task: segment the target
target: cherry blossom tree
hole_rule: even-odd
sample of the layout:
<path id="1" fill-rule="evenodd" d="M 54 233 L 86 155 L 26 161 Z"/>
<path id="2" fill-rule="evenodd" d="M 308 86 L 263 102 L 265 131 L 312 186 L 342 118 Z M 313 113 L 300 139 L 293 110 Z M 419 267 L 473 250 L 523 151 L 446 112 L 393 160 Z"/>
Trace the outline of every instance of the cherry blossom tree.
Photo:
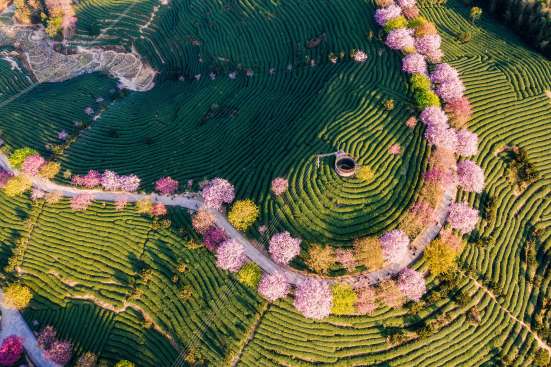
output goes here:
<path id="1" fill-rule="evenodd" d="M 432 58 L 436 58 L 440 56 L 441 50 L 440 52 L 441 39 L 439 35 L 424 35 L 426 36 L 419 37 L 415 39 L 415 47 L 418 53 L 428 56 Z"/>
<path id="2" fill-rule="evenodd" d="M 227 270 L 233 272 L 237 272 L 245 263 L 247 259 L 243 247 L 237 240 L 233 239 L 229 239 L 222 243 L 216 250 L 217 266 L 222 269 Z"/>
<path id="3" fill-rule="evenodd" d="M 121 211 L 126 207 L 128 203 L 128 199 L 125 197 L 121 197 L 115 201 L 115 208 L 117 211 Z"/>
<path id="4" fill-rule="evenodd" d="M 468 203 L 462 202 L 464 203 L 451 203 L 448 218 L 448 222 L 452 228 L 458 230 L 463 234 L 471 232 L 475 227 L 479 219 L 478 211 L 470 207 Z"/>
<path id="5" fill-rule="evenodd" d="M 178 190 L 179 182 L 167 176 L 168 177 L 163 177 L 156 181 L 155 186 L 155 190 L 161 194 L 166 195 L 172 195 Z"/>
<path id="6" fill-rule="evenodd" d="M 375 19 L 377 23 L 381 26 L 384 26 L 388 21 L 401 15 L 401 9 L 399 6 L 392 4 L 387 7 L 383 8 L 377 9 L 375 13 Z"/>
<path id="7" fill-rule="evenodd" d="M 413 53 L 405 56 L 402 60 L 402 71 L 411 74 L 416 74 L 414 73 L 423 74 L 427 74 L 427 65 L 425 57 L 422 55 L 417 53 Z"/>
<path id="8" fill-rule="evenodd" d="M 374 288 L 368 285 L 356 288 L 357 296 L 356 305 L 355 305 L 357 313 L 363 315 L 371 315 L 377 308 L 377 297 L 376 292 Z"/>
<path id="9" fill-rule="evenodd" d="M 300 246 L 301 240 L 298 238 L 293 238 L 288 231 L 283 232 L 279 233 L 273 235 L 269 242 L 269 252 L 272 258 L 276 263 L 283 264 L 287 264 L 296 256 L 300 253 Z"/>
<path id="10" fill-rule="evenodd" d="M 11 177 L 12 177 L 12 174 L 1 168 L 0 169 L 0 188 L 3 188 Z"/>
<path id="11" fill-rule="evenodd" d="M 442 63 L 436 65 L 433 72 L 430 75 L 431 81 L 437 84 L 449 82 L 454 82 L 460 80 L 459 75 L 456 69 L 446 63 Z"/>
<path id="12" fill-rule="evenodd" d="M 215 220 L 213 214 L 204 209 L 199 209 L 192 218 L 192 225 L 196 232 L 200 234 L 203 234 L 214 224 Z"/>
<path id="13" fill-rule="evenodd" d="M 20 359 L 22 355 L 24 350 L 22 341 L 19 337 L 15 335 L 11 335 L 4 339 L 0 347 L 0 366 L 13 366 Z"/>
<path id="14" fill-rule="evenodd" d="M 293 303 L 296 309 L 306 317 L 319 320 L 329 316 L 332 305 L 332 292 L 330 286 L 326 282 L 310 278 L 308 278 L 298 285 L 296 289 Z"/>
<path id="15" fill-rule="evenodd" d="M 399 155 L 401 152 L 401 147 L 400 145 L 395 143 L 390 146 L 388 150 L 390 154 L 395 155 Z"/>
<path id="16" fill-rule="evenodd" d="M 426 291 L 425 279 L 422 274 L 412 269 L 406 268 L 399 273 L 397 285 L 400 290 L 406 297 L 408 299 L 416 302 L 420 300 L 422 296 Z"/>
<path id="17" fill-rule="evenodd" d="M 436 92 L 439 97 L 445 102 L 449 102 L 463 98 L 463 94 L 465 90 L 463 83 L 459 79 L 454 81 L 449 81 L 439 84 L 436 88 Z"/>
<path id="18" fill-rule="evenodd" d="M 288 189 L 288 180 L 282 177 L 278 177 L 274 179 L 273 178 L 271 185 L 271 190 L 276 196 L 280 196 L 285 193 Z"/>
<path id="19" fill-rule="evenodd" d="M 475 155 L 478 151 L 478 138 L 477 134 L 473 133 L 466 129 L 462 129 L 457 131 L 456 136 L 457 134 L 457 145 L 456 150 L 457 154 L 461 155 L 466 157 Z"/>
<path id="20" fill-rule="evenodd" d="M 420 114 L 420 118 L 423 123 L 428 126 L 447 126 L 448 118 L 445 112 L 441 108 L 432 106 L 424 109 Z"/>
<path id="21" fill-rule="evenodd" d="M 86 175 L 82 176 L 76 175 L 72 176 L 72 184 L 79 186 L 82 186 L 88 188 L 93 188 L 98 186 L 102 184 L 101 183 L 102 176 L 98 171 L 94 170 L 90 170 Z"/>
<path id="22" fill-rule="evenodd" d="M 383 254 L 386 261 L 390 263 L 396 263 L 400 262 L 403 258 L 407 256 L 408 248 L 410 241 L 409 237 L 401 230 L 393 230 L 386 233 L 380 238 L 381 246 L 383 250 Z"/>
<path id="23" fill-rule="evenodd" d="M 87 209 L 91 204 L 94 198 L 95 197 L 91 194 L 79 194 L 71 198 L 71 201 L 70 206 L 72 210 L 79 211 L 83 211 Z"/>
<path id="24" fill-rule="evenodd" d="M 357 261 L 354 255 L 354 251 L 352 250 L 340 249 L 336 249 L 335 252 L 335 260 L 339 263 L 346 268 L 346 270 L 350 272 L 354 271 L 357 265 Z"/>
<path id="25" fill-rule="evenodd" d="M 152 215 L 156 217 L 158 217 L 163 216 L 167 214 L 167 209 L 165 205 L 165 204 L 158 202 L 160 203 L 155 203 L 152 205 L 151 214 Z"/>
<path id="26" fill-rule="evenodd" d="M 420 11 L 418 7 L 416 6 L 413 6 L 409 7 L 403 7 L 402 10 L 402 14 L 409 20 L 416 18 L 420 15 Z"/>
<path id="27" fill-rule="evenodd" d="M 38 175 L 40 169 L 45 163 L 46 162 L 44 158 L 38 154 L 34 154 L 25 158 L 25 159 L 22 164 L 21 168 L 22 172 L 28 175 L 34 176 Z"/>
<path id="28" fill-rule="evenodd" d="M 221 178 L 214 178 L 205 185 L 202 190 L 202 196 L 205 206 L 209 208 L 217 209 L 221 208 L 223 204 L 229 204 L 234 200 L 235 196 L 235 190 L 233 185 L 226 180 Z"/>
<path id="29" fill-rule="evenodd" d="M 396 50 L 402 50 L 413 49 L 415 46 L 415 40 L 413 37 L 413 31 L 409 29 L 403 28 L 399 28 L 393 30 L 388 33 L 385 43 L 389 48 Z"/>
<path id="30" fill-rule="evenodd" d="M 417 124 L 417 120 L 414 116 L 407 118 L 406 125 L 407 127 L 413 129 Z"/>
<path id="31" fill-rule="evenodd" d="M 51 345 L 45 352 L 45 357 L 56 363 L 62 365 L 64 365 L 69 362 L 72 356 L 72 343 L 68 341 L 63 341 L 55 340 Z"/>
<path id="32" fill-rule="evenodd" d="M 33 188 L 31 191 L 31 199 L 34 201 L 36 201 L 44 198 L 46 194 L 44 191 L 36 188 Z"/>
<path id="33" fill-rule="evenodd" d="M 362 50 L 355 50 L 352 56 L 353 60 L 358 63 L 363 63 L 367 61 L 368 57 L 367 53 Z"/>
<path id="34" fill-rule="evenodd" d="M 457 137 L 454 129 L 449 128 L 445 125 L 429 125 L 425 132 L 425 137 L 429 143 L 438 147 L 452 151 L 455 151 L 457 144 Z"/>
<path id="35" fill-rule="evenodd" d="M 224 230 L 224 229 L 214 226 L 212 226 L 208 229 L 207 229 L 203 235 L 203 242 L 206 248 L 210 251 L 215 251 L 218 247 L 218 246 L 229 238 Z"/>
<path id="36" fill-rule="evenodd" d="M 45 327 L 38 333 L 37 340 L 37 342 L 40 348 L 46 350 L 50 348 L 53 343 L 56 339 L 56 332 L 53 326 L 49 325 Z"/>
<path id="37" fill-rule="evenodd" d="M 466 160 L 458 163 L 457 168 L 458 183 L 460 187 L 464 190 L 468 192 L 472 192 L 481 193 L 484 187 L 484 173 L 481 167 L 474 162 L 470 160 Z"/>
<path id="38" fill-rule="evenodd" d="M 469 101 L 467 97 L 463 97 L 461 98 L 452 100 L 448 102 L 445 106 L 445 111 L 449 116 L 450 122 L 454 127 L 458 128 L 462 127 L 469 121 L 472 116 L 472 108 Z"/>
<path id="39" fill-rule="evenodd" d="M 409 8 L 415 6 L 416 6 L 416 0 L 397 0 L 398 7 L 399 5 L 401 9 L 405 8 Z"/>
<path id="40" fill-rule="evenodd" d="M 278 299 L 286 297 L 290 290 L 290 287 L 283 273 L 277 272 L 271 274 L 265 273 L 262 277 L 258 286 L 258 290 L 259 294 L 269 302 L 273 302 Z"/>

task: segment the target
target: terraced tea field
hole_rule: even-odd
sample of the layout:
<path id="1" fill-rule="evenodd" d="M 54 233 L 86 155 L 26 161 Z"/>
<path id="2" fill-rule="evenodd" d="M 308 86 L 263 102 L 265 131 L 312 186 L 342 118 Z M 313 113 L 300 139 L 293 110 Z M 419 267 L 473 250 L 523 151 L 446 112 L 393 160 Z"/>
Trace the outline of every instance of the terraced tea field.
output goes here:
<path id="1" fill-rule="evenodd" d="M 551 275 L 550 267 L 551 107 L 551 62 L 526 48 L 513 34 L 485 16 L 473 25 L 467 7 L 455 0 L 440 5 L 421 3 L 421 13 L 435 23 L 441 35 L 445 61 L 458 69 L 475 112 L 469 128 L 480 136 L 479 154 L 475 158 L 486 174 L 486 194 L 459 193 L 459 198 L 482 210 L 484 217 L 461 256 L 457 283 L 449 297 L 436 297 L 445 285 L 440 279 L 428 278 L 428 296 L 418 305 L 395 310 L 380 306 L 372 316 L 331 316 L 322 321 L 312 321 L 298 314 L 289 298 L 270 304 L 215 265 L 214 256 L 204 248 L 195 248 L 190 216 L 184 209 L 169 210 L 170 227 L 126 209 L 119 213 L 111 203 L 96 203 L 84 213 L 71 211 L 65 198 L 56 204 L 32 203 L 28 197 L 12 199 L 0 194 L 0 264 L 34 292 L 34 300 L 23 316 L 35 329 L 52 323 L 63 337 L 74 341 L 76 354 L 92 351 L 110 363 L 129 358 L 139 366 L 211 365 L 216 366 L 496 366 L 504 360 L 514 366 L 534 366 L 535 352 L 551 344 L 549 331 Z M 394 229 L 418 194 L 430 149 L 423 138 L 423 125 L 410 130 L 404 122 L 416 113 L 407 79 L 401 72 L 400 56 L 381 43 L 372 1 L 173 1 L 168 3 L 84 0 L 77 5 L 78 27 L 73 44 L 134 47 L 160 73 L 155 89 L 141 93 L 115 91 L 116 81 L 95 73 L 61 83 L 33 86 L 22 71 L 12 70 L 9 63 L 0 61 L 0 128 L 8 150 L 27 145 L 47 154 L 46 144 L 58 144 L 57 132 L 87 125 L 59 158 L 63 170 L 81 174 L 91 169 L 112 169 L 122 174 L 134 173 L 141 177 L 144 191 L 152 191 L 155 179 L 168 174 L 184 183 L 191 178 L 195 190 L 203 179 L 222 176 L 236 185 L 238 198 L 250 198 L 260 205 L 262 215 L 248 236 L 266 242 L 257 225 L 265 224 L 270 234 L 284 229 L 304 239 L 303 253 L 312 242 L 348 247 L 353 239 Z M 328 158 L 317 167 L 314 155 L 342 150 L 374 169 L 377 178 L 369 183 L 337 176 Z M 504 146 L 518 146 L 525 150 L 539 177 L 520 194 L 510 181 Z M 289 191 L 278 199 L 269 193 L 271 180 L 279 175 L 289 179 Z M 357 48 L 370 55 L 364 64 L 355 63 L 349 56 Z M 457 33 L 471 31 L 472 41 L 458 42 Z M 403 153 L 393 156 L 387 149 L 397 142 Z M 390 98 L 396 103 L 393 109 L 384 108 Z M 329 59 L 333 52 L 339 60 L 335 65 Z M 488 209 L 487 198 L 491 198 L 495 209 Z M 535 252 L 534 261 L 528 261 L 528 252 Z M 422 260 L 414 268 L 427 269 Z"/>

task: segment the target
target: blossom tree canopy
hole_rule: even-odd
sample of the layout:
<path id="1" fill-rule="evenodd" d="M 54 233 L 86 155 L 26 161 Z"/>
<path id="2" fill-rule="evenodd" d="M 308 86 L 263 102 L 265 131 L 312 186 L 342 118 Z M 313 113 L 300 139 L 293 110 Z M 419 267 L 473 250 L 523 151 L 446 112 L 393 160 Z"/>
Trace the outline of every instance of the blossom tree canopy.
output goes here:
<path id="1" fill-rule="evenodd" d="M 368 57 L 367 53 L 362 50 L 357 50 L 353 53 L 352 57 L 355 62 L 359 63 L 363 63 L 367 61 Z"/>
<path id="2" fill-rule="evenodd" d="M 297 287 L 295 292 L 294 303 L 295 308 L 307 318 L 318 319 L 322 319 L 328 316 L 330 313 L 332 305 L 332 292 L 330 286 L 325 282 L 319 280 L 308 278 L 300 284 Z"/>
<path id="3" fill-rule="evenodd" d="M 424 56 L 420 54 L 416 53 L 412 53 L 405 56 L 402 60 L 402 71 L 411 74 L 417 73 L 420 74 L 427 74 L 427 64 Z"/>
<path id="4" fill-rule="evenodd" d="M 243 247 L 237 240 L 233 239 L 229 239 L 222 243 L 216 250 L 217 266 L 222 269 L 227 270 L 233 272 L 237 272 L 245 263 L 247 259 Z"/>
<path id="5" fill-rule="evenodd" d="M 93 188 L 100 185 L 101 183 L 101 175 L 98 171 L 94 170 L 90 170 L 86 175 L 82 176 L 80 176 L 76 175 L 72 177 L 72 184 L 79 186 L 82 186 L 88 188 Z"/>
<path id="6" fill-rule="evenodd" d="M 152 205 L 151 214 L 152 215 L 156 217 L 158 217 L 163 216 L 167 214 L 167 209 L 165 205 L 165 204 L 158 202 L 160 203 L 155 203 Z"/>
<path id="7" fill-rule="evenodd" d="M 172 195 L 178 190 L 179 182 L 167 176 L 168 177 L 163 177 L 156 181 L 155 186 L 155 190 L 161 194 L 166 195 Z"/>
<path id="8" fill-rule="evenodd" d="M 428 126 L 447 126 L 448 118 L 446 114 L 442 109 L 438 107 L 431 106 L 426 108 L 421 112 L 420 117 L 421 121 Z"/>
<path id="9" fill-rule="evenodd" d="M 468 192 L 472 192 L 481 193 L 484 187 L 484 173 L 481 167 L 474 162 L 470 160 L 466 160 L 458 163 L 457 168 L 458 183 L 462 189 Z"/>
<path id="10" fill-rule="evenodd" d="M 406 268 L 401 271 L 398 277 L 398 286 L 400 290 L 406 297 L 408 299 L 416 302 L 420 300 L 422 296 L 426 291 L 425 279 L 422 274 L 414 270 Z"/>
<path id="11" fill-rule="evenodd" d="M 72 210 L 79 211 L 83 211 L 87 209 L 91 204 L 94 198 L 95 197 L 91 194 L 79 194 L 71 198 L 71 201 L 70 206 Z"/>
<path id="12" fill-rule="evenodd" d="M 436 92 L 439 97 L 445 102 L 452 102 L 450 101 L 461 99 L 465 90 L 463 83 L 459 80 L 454 81 L 447 81 L 438 85 L 436 88 Z"/>
<path id="13" fill-rule="evenodd" d="M 457 154 L 461 155 L 466 157 L 475 155 L 478 151 L 478 136 L 474 133 L 473 133 L 466 129 L 462 129 L 457 131 L 456 136 L 457 134 L 457 145 L 456 150 Z"/>
<path id="14" fill-rule="evenodd" d="M 3 188 L 11 177 L 12 177 L 12 174 L 9 172 L 1 168 L 0 169 L 0 188 Z"/>
<path id="15" fill-rule="evenodd" d="M 418 7 L 416 6 L 412 6 L 410 7 L 402 7 L 402 12 L 406 19 L 407 18 L 409 20 L 416 18 L 420 15 L 420 12 Z"/>
<path id="16" fill-rule="evenodd" d="M 283 273 L 277 272 L 272 274 L 264 274 L 262 277 L 258 286 L 258 291 L 261 296 L 270 302 L 273 302 L 278 299 L 286 297 L 289 292 L 290 287 Z"/>
<path id="17" fill-rule="evenodd" d="M 401 230 L 392 230 L 392 231 L 385 233 L 380 239 L 382 249 L 385 260 L 391 263 L 395 263 L 399 262 L 406 256 L 408 252 L 408 248 L 410 241 L 409 237 Z"/>
<path id="18" fill-rule="evenodd" d="M 411 49 L 414 48 L 415 42 L 413 35 L 413 31 L 409 29 L 403 28 L 399 28 L 393 30 L 389 32 L 385 41 L 386 45 L 392 49 L 397 50 Z"/>
<path id="19" fill-rule="evenodd" d="M 200 209 L 192 216 L 192 225 L 196 232 L 200 234 L 203 234 L 214 224 L 215 220 L 214 215 L 208 211 L 204 209 Z"/>
<path id="20" fill-rule="evenodd" d="M 68 341 L 61 341 L 56 340 L 52 344 L 45 352 L 45 357 L 58 364 L 63 365 L 67 364 L 70 360 L 72 356 L 72 344 Z"/>
<path id="21" fill-rule="evenodd" d="M 434 71 L 430 75 L 432 82 L 437 84 L 449 82 L 454 82 L 459 80 L 459 75 L 456 69 L 446 63 L 436 64 Z"/>
<path id="22" fill-rule="evenodd" d="M 434 57 L 438 55 L 440 51 L 441 39 L 439 35 L 428 35 L 417 38 L 415 41 L 415 47 L 419 53 L 425 55 Z"/>
<path id="23" fill-rule="evenodd" d="M 101 186 L 108 191 L 121 191 L 134 192 L 139 188 L 140 180 L 136 175 L 129 175 L 125 176 L 119 175 L 115 172 L 106 169 L 100 179 Z"/>
<path id="24" fill-rule="evenodd" d="M 21 169 L 23 173 L 33 176 L 38 175 L 40 169 L 45 163 L 46 162 L 44 158 L 38 154 L 34 154 L 25 158 L 25 159 L 22 164 Z"/>
<path id="25" fill-rule="evenodd" d="M 224 229 L 212 225 L 209 229 L 207 229 L 203 235 L 203 242 L 206 248 L 210 251 L 215 251 L 218 246 L 222 243 L 228 239 L 228 237 Z"/>
<path id="26" fill-rule="evenodd" d="M 226 180 L 221 178 L 214 178 L 205 185 L 202 190 L 202 196 L 205 206 L 211 208 L 216 209 L 220 209 L 223 204 L 229 204 L 234 200 L 235 196 L 235 190 L 233 185 Z"/>
<path id="27" fill-rule="evenodd" d="M 271 190 L 276 196 L 280 196 L 285 193 L 288 189 L 288 180 L 282 177 L 278 177 L 274 179 L 273 178 L 271 185 Z"/>
<path id="28" fill-rule="evenodd" d="M 375 13 L 375 19 L 378 24 L 382 26 L 384 26 L 388 21 L 401 15 L 401 8 L 398 6 L 393 4 L 389 6 L 384 8 L 377 9 Z"/>
<path id="29" fill-rule="evenodd" d="M 49 325 L 45 327 L 38 333 L 37 340 L 37 342 L 40 348 L 46 350 L 50 348 L 55 340 L 56 340 L 56 332 L 53 326 Z"/>
<path id="30" fill-rule="evenodd" d="M 452 129 L 444 125 L 429 125 L 425 132 L 425 137 L 429 143 L 438 147 L 452 151 L 455 151 L 457 144 L 457 137 L 454 129 Z"/>
<path id="31" fill-rule="evenodd" d="M 468 203 L 451 203 L 448 218 L 448 222 L 452 228 L 458 230 L 463 234 L 471 232 L 475 227 L 479 219 L 478 211 L 470 207 Z"/>
<path id="32" fill-rule="evenodd" d="M 300 246 L 301 240 L 298 238 L 293 238 L 289 232 L 285 231 L 280 233 L 274 234 L 270 240 L 269 245 L 269 252 L 272 258 L 276 263 L 283 264 L 287 264 L 296 256 L 300 253 Z"/>
<path id="33" fill-rule="evenodd" d="M 20 359 L 22 355 L 24 350 L 23 346 L 22 341 L 19 337 L 15 335 L 11 335 L 4 339 L 0 347 L 0 366 L 13 366 Z"/>
<path id="34" fill-rule="evenodd" d="M 457 128 L 463 127 L 470 119 L 472 115 L 472 109 L 468 98 L 464 96 L 464 97 L 450 101 L 445 105 L 445 110 L 448 114 L 452 125 Z"/>
<path id="35" fill-rule="evenodd" d="M 414 6 L 416 6 L 416 0 L 397 0 L 397 4 L 401 7 L 399 8 L 410 8 Z"/>

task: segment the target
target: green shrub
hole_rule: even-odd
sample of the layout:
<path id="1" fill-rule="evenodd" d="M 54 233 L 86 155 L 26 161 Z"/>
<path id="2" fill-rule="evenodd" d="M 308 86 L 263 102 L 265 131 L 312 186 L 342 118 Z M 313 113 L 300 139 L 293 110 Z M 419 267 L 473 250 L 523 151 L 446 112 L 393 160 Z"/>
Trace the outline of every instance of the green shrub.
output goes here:
<path id="1" fill-rule="evenodd" d="M 238 271 L 237 276 L 238 280 L 243 284 L 251 288 L 256 289 L 257 286 L 260 280 L 262 275 L 262 271 L 257 264 L 253 262 L 250 262 L 245 265 Z"/>
<path id="2" fill-rule="evenodd" d="M 416 103 L 417 107 L 421 110 L 431 106 L 437 107 L 441 106 L 439 97 L 432 91 L 424 89 L 420 89 L 415 91 L 414 96 Z"/>
<path id="3" fill-rule="evenodd" d="M 411 87 L 415 90 L 425 90 L 430 91 L 431 86 L 431 82 L 428 76 L 422 74 L 416 73 L 411 76 L 410 81 Z"/>

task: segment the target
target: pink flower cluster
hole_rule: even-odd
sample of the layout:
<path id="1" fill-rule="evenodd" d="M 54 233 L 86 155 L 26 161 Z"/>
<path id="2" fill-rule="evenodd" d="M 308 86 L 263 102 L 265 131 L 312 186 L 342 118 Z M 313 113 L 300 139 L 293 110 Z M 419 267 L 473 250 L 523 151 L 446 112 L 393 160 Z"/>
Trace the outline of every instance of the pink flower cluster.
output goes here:
<path id="1" fill-rule="evenodd" d="M 450 184 L 455 183 L 455 176 L 448 170 L 444 170 L 436 168 L 433 168 L 426 171 L 424 175 L 424 180 L 428 182 L 432 182 L 441 184 L 446 186 Z"/>
<path id="2" fill-rule="evenodd" d="M 478 212 L 477 210 L 472 208 L 466 203 L 452 203 L 450 207 L 448 218 L 448 222 L 452 228 L 458 230 L 463 234 L 471 232 L 475 227 L 479 219 Z"/>
<path id="3" fill-rule="evenodd" d="M 46 194 L 44 191 L 36 188 L 33 188 L 31 192 L 31 199 L 34 201 L 36 201 L 44 198 Z"/>
<path id="4" fill-rule="evenodd" d="M 218 247 L 222 243 L 228 239 L 228 237 L 224 229 L 214 226 L 212 226 L 204 233 L 203 238 L 203 242 L 206 248 L 210 251 L 214 252 Z"/>
<path id="5" fill-rule="evenodd" d="M 235 190 L 233 185 L 226 180 L 221 178 L 214 178 L 205 185 L 202 190 L 202 196 L 205 206 L 209 208 L 217 209 L 221 208 L 223 204 L 229 204 L 234 200 L 235 196 Z"/>
<path id="6" fill-rule="evenodd" d="M 221 244 L 216 250 L 216 254 L 217 266 L 222 269 L 227 270 L 231 272 L 237 272 L 246 262 L 247 258 L 245 254 L 243 246 L 235 239 L 229 239 Z"/>
<path id="7" fill-rule="evenodd" d="M 416 6 L 416 1 L 414 0 L 397 0 L 397 4 L 403 9 L 404 8 L 410 8 Z"/>
<path id="8" fill-rule="evenodd" d="M 285 231 L 285 232 L 278 233 L 273 235 L 269 242 L 269 252 L 272 258 L 276 263 L 283 264 L 287 264 L 296 256 L 300 253 L 300 246 L 301 240 L 297 238 L 292 237 L 289 232 Z"/>
<path id="9" fill-rule="evenodd" d="M 46 358 L 60 365 L 64 365 L 68 363 L 72 356 L 72 343 L 68 341 L 63 341 L 55 340 L 52 344 L 48 350 L 45 353 Z"/>
<path id="10" fill-rule="evenodd" d="M 12 177 L 12 174 L 9 172 L 1 168 L 0 169 L 0 188 L 3 188 L 6 184 L 8 180 Z"/>
<path id="11" fill-rule="evenodd" d="M 422 54 L 431 58 L 433 58 L 441 53 L 440 49 L 441 43 L 441 39 L 439 35 L 426 35 L 421 37 L 416 38 L 415 43 L 415 47 L 418 53 Z"/>
<path id="12" fill-rule="evenodd" d="M 118 191 L 135 192 L 139 188 L 140 180 L 136 175 L 129 175 L 123 176 L 109 170 L 104 171 L 103 175 L 95 170 L 91 170 L 85 175 L 74 175 L 71 180 L 73 185 L 89 188 L 93 188 L 101 185 L 106 191 Z"/>
<path id="13" fill-rule="evenodd" d="M 437 85 L 436 89 L 436 93 L 441 97 L 444 102 L 451 102 L 462 98 L 465 88 L 459 77 L 458 71 L 447 63 L 437 64 L 431 75 L 431 81 Z"/>
<path id="14" fill-rule="evenodd" d="M 354 61 L 358 63 L 363 63 L 367 61 L 368 57 L 367 53 L 362 50 L 356 50 L 353 54 L 352 56 Z"/>
<path id="15" fill-rule="evenodd" d="M 462 129 L 457 131 L 457 142 L 456 153 L 461 156 L 468 157 L 477 154 L 478 150 L 478 136 L 474 133 L 473 133 L 466 129 Z"/>
<path id="16" fill-rule="evenodd" d="M 399 273 L 397 285 L 400 290 L 406 297 L 408 299 L 414 301 L 419 301 L 424 293 L 426 293 L 426 287 L 425 280 L 422 274 L 414 270 L 406 268 Z"/>
<path id="17" fill-rule="evenodd" d="M 158 217 L 163 216 L 167 214 L 167 209 L 165 205 L 165 204 L 158 202 L 160 203 L 157 203 L 153 204 L 151 211 L 151 215 Z"/>
<path id="18" fill-rule="evenodd" d="M 433 71 L 430 76 L 432 82 L 438 84 L 459 80 L 459 75 L 456 69 L 446 63 L 441 63 L 436 65 Z"/>
<path id="19" fill-rule="evenodd" d="M 401 8 L 398 6 L 393 4 L 385 8 L 381 8 L 376 10 L 375 15 L 375 19 L 378 24 L 382 26 L 384 26 L 388 21 L 397 17 L 401 15 Z"/>
<path id="20" fill-rule="evenodd" d="M 389 48 L 396 50 L 413 49 L 415 46 L 415 40 L 413 37 L 413 30 L 404 28 L 399 28 L 393 30 L 388 33 L 385 43 Z"/>
<path id="21" fill-rule="evenodd" d="M 296 287 L 294 301 L 294 305 L 297 310 L 302 313 L 305 317 L 319 320 L 327 317 L 330 313 L 332 305 L 332 293 L 329 285 L 325 282 L 308 278 Z"/>
<path id="22" fill-rule="evenodd" d="M 276 196 L 280 196 L 285 193 L 288 189 L 288 180 L 282 177 L 278 177 L 274 179 L 273 178 L 271 185 L 271 190 Z"/>
<path id="23" fill-rule="evenodd" d="M 21 168 L 22 172 L 28 175 L 34 176 L 38 175 L 40 169 L 45 163 L 46 162 L 44 158 L 38 154 L 34 154 L 27 157 L 22 164 Z"/>
<path id="24" fill-rule="evenodd" d="M 452 151 L 455 151 L 457 144 L 457 138 L 456 133 L 454 129 L 450 128 L 446 125 L 429 125 L 425 132 L 425 138 L 429 143 L 438 147 Z"/>
<path id="25" fill-rule="evenodd" d="M 424 56 L 420 54 L 416 53 L 412 53 L 405 56 L 402 61 L 402 71 L 411 74 L 419 73 L 420 74 L 427 74 L 427 64 Z"/>
<path id="26" fill-rule="evenodd" d="M 156 181 L 155 186 L 155 190 L 161 194 L 166 195 L 172 195 L 178 190 L 179 182 L 167 176 L 168 177 L 163 177 Z"/>
<path id="27" fill-rule="evenodd" d="M 385 260 L 391 263 L 395 263 L 399 262 L 406 256 L 408 252 L 408 248 L 410 241 L 409 237 L 402 231 L 397 229 L 386 233 L 380 238 L 381 247 L 382 247 Z"/>
<path id="28" fill-rule="evenodd" d="M 79 211 L 83 211 L 87 209 L 91 204 L 94 198 L 95 197 L 91 194 L 80 194 L 71 198 L 71 201 L 70 206 L 72 210 Z"/>
<path id="29" fill-rule="evenodd" d="M 481 193 L 484 187 L 484 173 L 480 166 L 479 166 L 474 162 L 470 160 L 466 160 L 458 163 L 457 166 L 457 171 L 458 183 L 460 187 L 464 190 L 468 192 L 472 192 Z"/>
<path id="30" fill-rule="evenodd" d="M 399 144 L 395 143 L 390 146 L 388 150 L 390 154 L 395 155 L 399 155 L 401 152 L 401 146 Z"/>
<path id="31" fill-rule="evenodd" d="M 432 106 L 426 108 L 421 112 L 420 117 L 421 121 L 428 126 L 447 126 L 448 118 L 445 112 L 441 108 Z"/>
<path id="32" fill-rule="evenodd" d="M 273 302 L 278 299 L 286 297 L 290 290 L 290 287 L 283 273 L 278 272 L 271 274 L 264 274 L 261 279 L 258 286 L 258 293 L 269 302 Z"/>
<path id="33" fill-rule="evenodd" d="M 24 350 L 22 341 L 19 337 L 15 335 L 11 335 L 4 339 L 0 347 L 0 366 L 13 366 L 20 359 L 22 355 Z"/>

